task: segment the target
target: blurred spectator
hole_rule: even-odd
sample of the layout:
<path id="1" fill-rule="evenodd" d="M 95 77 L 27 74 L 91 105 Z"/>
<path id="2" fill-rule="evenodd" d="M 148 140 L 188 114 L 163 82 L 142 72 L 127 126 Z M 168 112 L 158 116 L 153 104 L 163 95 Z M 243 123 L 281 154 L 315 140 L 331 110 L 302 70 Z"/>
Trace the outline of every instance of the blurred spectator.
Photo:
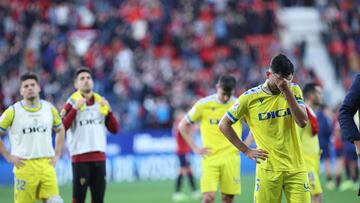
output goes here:
<path id="1" fill-rule="evenodd" d="M 73 91 L 72 76 L 78 67 L 87 66 L 92 70 L 96 91 L 101 92 L 111 102 L 114 111 L 120 118 L 124 131 L 139 129 L 169 127 L 173 120 L 172 113 L 174 108 L 192 105 L 194 101 L 215 91 L 213 82 L 222 74 L 230 73 L 237 77 L 242 88 L 237 88 L 237 96 L 247 88 L 255 85 L 260 81 L 269 60 L 273 54 L 282 51 L 278 37 L 278 25 L 275 13 L 279 6 L 276 1 L 196 0 L 177 1 L 145 0 L 131 0 L 115 1 L 111 0 L 63 1 L 38 0 L 30 1 L 13 0 L 11 1 L 0 1 L 0 70 L 1 78 L 0 107 L 3 109 L 17 99 L 17 83 L 15 79 L 22 71 L 36 71 L 41 77 L 44 97 L 52 101 L 59 107 L 66 100 L 64 96 Z M 300 54 L 293 54 L 298 65 L 296 71 L 304 73 L 295 80 L 303 82 L 310 74 L 301 63 L 305 45 L 299 45 Z M 357 67 L 356 54 L 346 49 L 339 54 L 347 53 L 352 60 L 352 66 Z M 357 49 L 358 39 L 348 43 L 352 50 Z M 330 22 L 335 18 L 329 16 Z"/>

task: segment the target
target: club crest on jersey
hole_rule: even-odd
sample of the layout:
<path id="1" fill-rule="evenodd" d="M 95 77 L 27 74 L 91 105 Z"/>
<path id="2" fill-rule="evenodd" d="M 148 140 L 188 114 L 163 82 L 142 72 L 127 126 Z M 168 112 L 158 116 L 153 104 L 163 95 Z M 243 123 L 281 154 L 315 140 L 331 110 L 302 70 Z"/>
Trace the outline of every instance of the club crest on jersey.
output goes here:
<path id="1" fill-rule="evenodd" d="M 239 108 L 240 104 L 241 103 L 237 102 L 232 106 L 231 110 L 232 108 L 232 111 L 235 111 Z"/>

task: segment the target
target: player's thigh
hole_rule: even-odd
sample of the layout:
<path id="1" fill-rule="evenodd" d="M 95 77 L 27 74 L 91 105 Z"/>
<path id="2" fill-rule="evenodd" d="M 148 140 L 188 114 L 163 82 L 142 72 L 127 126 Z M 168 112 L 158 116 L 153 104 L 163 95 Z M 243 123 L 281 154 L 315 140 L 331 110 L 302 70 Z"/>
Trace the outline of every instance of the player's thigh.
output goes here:
<path id="1" fill-rule="evenodd" d="M 14 197 L 15 203 L 30 203 L 34 202 L 37 198 L 37 190 L 40 180 L 36 171 L 32 170 L 32 169 L 29 162 L 27 161 L 23 167 L 19 168 L 14 167 Z"/>
<path id="2" fill-rule="evenodd" d="M 41 184 L 39 190 L 39 197 L 42 199 L 47 199 L 51 197 L 59 195 L 59 191 L 56 173 L 56 171 L 53 165 L 50 164 L 48 160 L 46 161 L 44 161 L 44 168 L 43 166 L 44 173 L 42 173 L 41 178 Z"/>
<path id="3" fill-rule="evenodd" d="M 321 187 L 319 175 L 320 171 L 320 156 L 318 155 L 309 156 L 304 154 L 304 159 L 306 166 L 308 177 L 310 188 L 310 193 L 313 195 L 322 193 L 322 189 Z"/>
<path id="4" fill-rule="evenodd" d="M 218 163 L 217 165 L 217 162 L 213 160 L 203 160 L 202 163 L 202 172 L 200 184 L 201 190 L 202 193 L 207 192 L 213 192 L 217 191 L 218 184 L 220 179 L 220 167 Z"/>
<path id="5" fill-rule="evenodd" d="M 311 201 L 310 187 L 309 184 L 308 176 L 307 172 L 285 172 L 284 179 L 284 190 L 286 197 L 288 203 L 310 203 Z"/>
<path id="6" fill-rule="evenodd" d="M 320 181 L 319 173 L 317 171 L 313 170 L 312 171 L 308 171 L 308 175 L 310 187 L 310 191 L 311 195 L 321 194 L 322 193 L 322 189 Z"/>
<path id="7" fill-rule="evenodd" d="M 224 194 L 232 195 L 236 195 L 241 193 L 240 170 L 240 155 L 236 153 L 223 158 L 224 160 L 223 164 L 221 167 L 220 183 L 221 191 Z"/>
<path id="8" fill-rule="evenodd" d="M 255 184 L 254 195 L 254 203 L 280 203 L 281 201 L 282 188 L 283 178 L 283 172 L 282 172 L 267 170 L 257 167 L 256 170 Z"/>

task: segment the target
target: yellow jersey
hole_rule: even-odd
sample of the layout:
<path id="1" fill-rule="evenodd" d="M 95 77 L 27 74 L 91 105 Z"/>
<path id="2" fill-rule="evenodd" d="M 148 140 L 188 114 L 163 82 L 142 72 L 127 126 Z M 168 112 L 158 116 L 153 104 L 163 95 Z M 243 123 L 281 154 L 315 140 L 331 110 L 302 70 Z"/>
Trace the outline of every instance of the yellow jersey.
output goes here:
<path id="1" fill-rule="evenodd" d="M 301 141 L 301 148 L 305 155 L 311 155 L 309 156 L 316 155 L 320 155 L 320 147 L 319 142 L 318 135 L 313 135 L 311 126 L 309 120 L 305 128 L 301 128 L 297 126 Z M 311 108 L 307 108 L 310 110 L 308 111 L 312 111 L 313 116 L 317 116 L 316 115 Z"/>
<path id="2" fill-rule="evenodd" d="M 226 113 L 227 117 L 233 122 L 235 122 L 242 118 L 244 118 L 250 128 L 258 147 L 267 151 L 269 157 L 258 166 L 264 169 L 276 171 L 305 171 L 305 167 L 301 150 L 301 141 L 297 131 L 296 124 L 291 114 L 290 108 L 285 98 L 282 94 L 274 95 L 269 91 L 262 86 L 264 85 L 260 85 L 245 92 L 239 97 L 237 101 Z M 290 88 L 293 93 L 298 104 L 304 105 L 304 102 L 301 89 L 298 85 L 292 83 Z"/>
<path id="3" fill-rule="evenodd" d="M 8 131 L 7 130 L 11 125 L 14 118 L 15 110 L 13 106 L 9 106 L 4 112 L 0 118 L 0 130 L 4 132 Z M 58 128 L 61 127 L 62 123 L 62 121 L 60 116 L 57 110 L 54 106 L 51 106 L 51 112 L 53 116 L 53 126 L 54 128 Z M 27 111 L 32 112 L 36 112 L 40 110 L 42 106 L 41 101 L 40 104 L 38 107 L 31 108 L 24 105 L 21 106 Z"/>
<path id="4" fill-rule="evenodd" d="M 186 117 L 187 122 L 191 123 L 200 122 L 200 130 L 202 141 L 204 147 L 209 148 L 210 152 L 206 159 L 210 159 L 232 153 L 237 153 L 238 151 L 227 139 L 218 128 L 218 124 L 228 108 L 229 108 L 235 103 L 236 99 L 235 97 L 231 97 L 227 103 L 222 103 L 217 99 L 217 95 L 214 94 L 207 97 L 201 99 L 197 102 L 195 104 L 187 114 Z M 234 125 L 233 124 L 233 128 L 240 137 L 242 132 L 241 123 L 240 121 Z"/>

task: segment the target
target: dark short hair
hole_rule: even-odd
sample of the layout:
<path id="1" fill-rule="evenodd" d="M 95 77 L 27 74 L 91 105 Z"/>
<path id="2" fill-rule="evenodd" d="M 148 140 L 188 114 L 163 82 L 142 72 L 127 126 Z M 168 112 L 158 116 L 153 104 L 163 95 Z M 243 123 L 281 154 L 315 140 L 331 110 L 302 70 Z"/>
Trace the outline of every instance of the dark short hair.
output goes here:
<path id="1" fill-rule="evenodd" d="M 83 67 L 76 70 L 78 71 L 75 72 L 74 79 L 76 80 L 79 74 L 85 72 L 90 74 L 91 76 L 91 72 L 89 68 Z"/>
<path id="2" fill-rule="evenodd" d="M 38 77 L 35 73 L 31 72 L 27 72 L 23 74 L 20 76 L 20 82 L 24 82 L 25 80 L 32 79 L 36 81 L 36 83 L 39 83 L 39 81 Z"/>
<path id="3" fill-rule="evenodd" d="M 315 92 L 316 91 L 316 87 L 317 87 L 319 86 L 315 83 L 307 83 L 303 88 L 303 90 L 304 98 L 308 98 L 310 95 L 311 94 Z"/>
<path id="4" fill-rule="evenodd" d="M 230 75 L 224 75 L 219 78 L 218 83 L 219 87 L 226 92 L 230 92 L 234 90 L 236 85 L 236 81 L 235 77 L 234 77 Z"/>
<path id="5" fill-rule="evenodd" d="M 275 73 L 279 74 L 282 76 L 287 76 L 294 73 L 294 66 L 290 60 L 283 54 L 279 54 L 272 58 L 270 65 L 270 70 L 274 72 Z"/>

